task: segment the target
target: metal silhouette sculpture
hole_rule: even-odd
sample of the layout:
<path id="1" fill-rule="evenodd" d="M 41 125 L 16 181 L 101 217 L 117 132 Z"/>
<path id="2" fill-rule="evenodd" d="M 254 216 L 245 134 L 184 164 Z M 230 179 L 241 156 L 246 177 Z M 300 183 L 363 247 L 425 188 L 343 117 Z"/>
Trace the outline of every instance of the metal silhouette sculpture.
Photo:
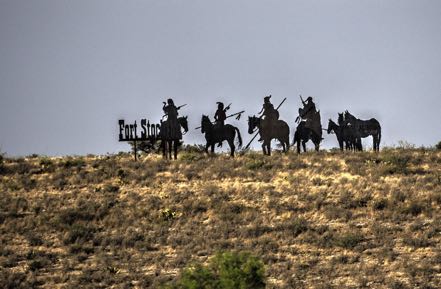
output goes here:
<path id="1" fill-rule="evenodd" d="M 259 114 L 263 112 L 263 113 L 259 118 L 261 121 L 263 117 L 265 117 L 269 116 L 268 122 L 264 125 L 263 124 L 264 129 L 267 125 L 266 124 L 271 124 L 271 120 L 272 121 L 279 118 L 279 114 L 278 110 L 283 104 L 286 100 L 286 96 L 274 111 L 274 109 L 273 105 L 270 102 L 271 95 L 268 96 L 264 97 L 264 104 L 261 111 L 260 110 Z M 251 144 L 258 135 L 261 135 L 261 133 L 260 128 L 258 131 L 249 142 L 245 147 L 245 151 L 249 148 Z M 262 136 L 261 136 L 259 140 L 260 141 L 262 140 Z M 287 149 L 289 149 L 289 144 L 288 142 Z M 288 132 L 288 140 L 289 138 L 289 130 Z M 252 117 L 249 117 L 249 124 L 250 122 L 250 118 Z M 250 132 L 250 134 L 252 133 L 254 132 Z M 268 127 L 271 128 L 271 126 Z"/>
<path id="2" fill-rule="evenodd" d="M 349 125 L 339 125 L 330 119 L 329 119 L 327 131 L 328 134 L 335 133 L 337 140 L 338 141 L 340 150 L 343 151 L 344 149 L 352 151 L 359 150 L 361 149 L 361 142 L 359 142 L 355 136 L 355 135 L 351 126 Z"/>
<path id="3" fill-rule="evenodd" d="M 289 127 L 287 123 L 282 120 L 278 120 L 273 123 L 269 126 L 263 126 L 264 120 L 261 118 L 254 116 L 250 116 L 248 120 L 248 130 L 249 134 L 252 134 L 256 128 L 257 128 L 262 140 L 263 140 L 262 146 L 262 150 L 265 155 L 271 155 L 271 139 L 278 139 L 282 146 L 283 152 L 287 152 L 289 149 Z"/>
<path id="4" fill-rule="evenodd" d="M 361 138 L 357 136 L 354 126 L 349 123 L 348 122 L 344 117 L 344 113 L 338 113 L 338 124 L 342 129 L 342 136 L 345 146 L 346 150 L 361 151 L 363 151 L 362 143 Z"/>
<path id="5" fill-rule="evenodd" d="M 379 122 L 374 118 L 367 120 L 361 120 L 357 118 L 351 114 L 346 110 L 344 114 L 344 118 L 347 123 L 351 125 L 354 129 L 355 135 L 358 138 L 365 138 L 371 136 L 373 137 L 373 150 L 378 153 L 379 149 L 381 140 L 381 127 Z"/>
<path id="6" fill-rule="evenodd" d="M 172 159 L 172 150 L 175 161 L 177 158 L 178 148 L 181 144 L 182 135 L 181 128 L 184 130 L 184 135 L 188 130 L 188 123 L 187 116 L 177 118 L 177 122 L 179 126 L 179 133 L 173 134 L 168 131 L 169 128 L 166 126 L 162 127 L 160 133 L 161 143 L 160 148 L 162 148 L 163 156 L 165 158 L 167 158 L 167 152 L 168 154 L 168 159 Z"/>
<path id="7" fill-rule="evenodd" d="M 294 135 L 293 141 L 293 145 L 297 144 L 297 153 L 301 153 L 301 144 L 305 153 L 306 151 L 306 144 L 310 139 L 313 143 L 316 151 L 319 151 L 321 141 L 323 140 L 322 135 L 322 129 L 321 122 L 320 111 L 317 111 L 314 103 L 310 95 L 305 102 L 301 96 L 300 98 L 304 107 L 299 109 L 299 115 L 296 119 L 296 122 L 299 122 Z"/>
<path id="8" fill-rule="evenodd" d="M 218 124 L 213 124 L 208 116 L 203 115 L 201 121 L 201 132 L 205 135 L 206 143 L 205 148 L 205 152 L 208 153 L 208 148 L 211 147 L 211 153 L 214 153 L 214 148 L 215 144 L 223 143 L 223 141 L 227 141 L 230 147 L 230 154 L 233 158 L 236 147 L 234 143 L 235 136 L 237 132 L 238 142 L 238 148 L 241 148 L 242 144 L 242 140 L 240 132 L 238 128 L 229 124 L 220 125 Z"/>
<path id="9" fill-rule="evenodd" d="M 167 148 L 168 150 L 168 158 L 171 159 L 172 157 L 171 153 L 174 152 L 174 159 L 177 159 L 177 150 L 181 143 L 182 135 L 181 126 L 187 133 L 188 129 L 187 117 L 178 117 L 178 112 L 184 105 L 176 107 L 172 99 L 168 99 L 167 102 L 163 102 L 163 110 L 167 119 L 161 122 L 160 134 L 161 142 L 161 146 L 163 150 L 163 156 L 167 159 Z"/>

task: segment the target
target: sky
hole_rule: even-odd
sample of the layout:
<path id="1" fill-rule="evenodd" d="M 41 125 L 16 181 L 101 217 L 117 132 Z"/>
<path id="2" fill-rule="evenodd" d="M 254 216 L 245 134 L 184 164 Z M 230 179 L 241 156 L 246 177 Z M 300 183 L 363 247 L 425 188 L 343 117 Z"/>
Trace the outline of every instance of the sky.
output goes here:
<path id="1" fill-rule="evenodd" d="M 382 146 L 391 146 L 403 141 L 417 145 L 431 146 L 441 140 L 441 1 L 435 0 L 276 0 L 225 0 L 221 1 L 199 0 L 121 1 L 109 0 L 0 0 L 0 152 L 13 156 L 39 154 L 52 156 L 114 153 L 131 149 L 128 144 L 118 142 L 118 119 L 138 122 L 142 117 L 157 123 L 162 116 L 162 102 L 171 96 L 177 105 L 188 104 L 179 112 L 189 117 L 190 132 L 184 136 L 184 142 L 190 144 L 205 144 L 204 136 L 195 127 L 199 126 L 202 114 L 214 115 L 217 101 L 232 103 L 230 112 L 247 111 L 240 120 L 231 119 L 230 123 L 240 128 L 245 144 L 251 137 L 247 131 L 247 116 L 257 114 L 261 109 L 264 96 L 271 94 L 275 106 L 286 97 L 286 101 L 280 109 L 280 117 L 290 125 L 292 138 L 298 109 L 301 105 L 298 95 L 313 96 L 322 117 L 322 125 L 326 129 L 329 118 L 337 120 L 337 113 L 347 110 L 361 119 L 377 118 L 382 126 Z M 325 149 L 337 146 L 335 135 L 325 135 L 322 145 Z M 373 146 L 370 138 L 362 141 L 367 148 Z"/>

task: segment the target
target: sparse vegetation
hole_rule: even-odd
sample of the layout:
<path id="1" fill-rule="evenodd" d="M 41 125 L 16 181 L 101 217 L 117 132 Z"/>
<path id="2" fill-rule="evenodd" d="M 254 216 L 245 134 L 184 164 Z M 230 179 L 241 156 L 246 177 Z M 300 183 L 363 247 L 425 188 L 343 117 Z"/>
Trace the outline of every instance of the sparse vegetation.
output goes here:
<path id="1" fill-rule="evenodd" d="M 215 258 L 211 258 L 207 266 L 197 263 L 190 266 L 184 269 L 181 275 L 174 284 L 166 285 L 165 288 L 188 289 L 203 289 L 207 288 L 220 289 L 238 288 L 239 289 L 254 289 L 265 288 L 264 264 L 257 258 L 247 253 L 225 252 L 216 254 Z"/>
<path id="2" fill-rule="evenodd" d="M 441 151 L 402 145 L 398 148 L 387 148 L 378 153 L 309 152 L 303 155 L 274 153 L 270 158 L 252 151 L 232 159 L 223 155 L 207 156 L 197 146 L 187 146 L 177 161 L 167 161 L 156 155 L 143 155 L 140 161 L 134 163 L 132 154 L 54 158 L 34 155 L 21 158 L 0 157 L 0 288 L 31 288 L 41 286 L 45 288 L 81 288 L 85 287 L 114 288 L 196 288 L 205 282 L 214 288 L 236 288 L 244 280 L 260 280 L 258 285 L 242 288 L 258 288 L 264 284 L 270 288 L 439 288 L 441 269 Z M 231 287 L 217 287 L 223 279 Z M 244 264 L 250 264 L 251 271 L 244 271 Z M 250 252 L 233 254 L 216 252 Z"/>

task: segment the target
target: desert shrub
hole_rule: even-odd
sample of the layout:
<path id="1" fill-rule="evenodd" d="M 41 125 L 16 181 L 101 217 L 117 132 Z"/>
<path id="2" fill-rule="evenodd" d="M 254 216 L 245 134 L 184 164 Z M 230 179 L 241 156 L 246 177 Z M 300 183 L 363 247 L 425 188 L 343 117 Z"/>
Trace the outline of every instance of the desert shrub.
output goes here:
<path id="1" fill-rule="evenodd" d="M 50 158 L 45 157 L 41 158 L 39 164 L 43 172 L 47 172 L 47 173 L 56 171 L 55 170 L 55 165 L 54 160 L 53 162 Z"/>
<path id="2" fill-rule="evenodd" d="M 60 163 L 60 167 L 61 166 L 68 169 L 69 168 L 80 168 L 86 166 L 86 163 L 84 159 L 82 158 L 69 158 L 65 161 Z"/>
<path id="3" fill-rule="evenodd" d="M 355 247 L 364 240 L 364 238 L 362 234 L 358 232 L 348 232 L 340 235 L 335 238 L 335 244 L 340 247 L 348 249 L 352 249 Z"/>
<path id="4" fill-rule="evenodd" d="M 41 282 L 36 280 L 36 279 L 33 275 L 20 272 L 14 272 L 7 270 L 2 270 L 0 267 L 0 282 L 1 288 L 8 289 L 19 289 L 24 288 L 22 289 L 33 288 L 37 288 L 43 284 Z"/>
<path id="5" fill-rule="evenodd" d="M 389 152 L 384 155 L 382 159 L 383 165 L 383 167 L 381 171 L 383 174 L 408 174 L 409 172 L 409 167 L 411 159 L 411 155 L 403 153 L 394 153 L 396 152 L 389 153 Z"/>
<path id="6" fill-rule="evenodd" d="M 259 157 L 255 157 L 253 158 L 252 158 L 245 163 L 245 168 L 249 170 L 259 170 L 263 169 L 265 170 L 269 170 L 273 168 L 273 164 L 269 161 L 266 159 L 264 159 Z"/>
<path id="7" fill-rule="evenodd" d="M 205 154 L 199 153 L 201 152 L 190 151 L 186 151 L 181 154 L 180 155 L 180 160 L 187 162 L 192 162 L 201 160 L 205 158 L 206 157 Z"/>
<path id="8" fill-rule="evenodd" d="M 161 210 L 161 216 L 164 221 L 170 221 L 176 218 L 177 216 L 177 212 L 172 209 L 168 208 L 165 208 Z"/>
<path id="9" fill-rule="evenodd" d="M 200 145 L 202 144 L 197 145 L 197 144 L 192 145 L 186 144 L 188 145 L 183 145 L 181 149 L 182 151 L 192 153 L 204 153 L 205 151 L 205 145 Z"/>
<path id="10" fill-rule="evenodd" d="M 419 201 L 413 200 L 408 203 L 407 205 L 402 207 L 401 211 L 405 214 L 409 214 L 413 216 L 416 216 L 422 213 L 425 208 L 423 203 Z"/>
<path id="11" fill-rule="evenodd" d="M 406 236 L 404 236 L 403 242 L 405 245 L 417 248 L 421 248 L 428 247 L 431 245 L 430 241 L 426 235 L 417 237 L 416 238 L 410 235 Z"/>
<path id="12" fill-rule="evenodd" d="M 372 207 L 374 208 L 372 209 L 379 210 L 383 210 L 387 208 L 388 204 L 388 200 L 384 198 L 380 198 L 382 199 L 376 200 L 374 201 Z"/>
<path id="13" fill-rule="evenodd" d="M 76 243 L 76 242 L 81 243 L 88 241 L 93 239 L 96 229 L 91 225 L 87 226 L 82 224 L 73 224 L 69 229 L 63 241 L 65 245 Z"/>
<path id="14" fill-rule="evenodd" d="M 265 288 L 266 284 L 265 279 L 265 272 L 263 263 L 256 257 L 244 252 L 240 253 L 224 252 L 226 253 L 218 253 L 215 257 L 211 259 L 208 265 L 195 264 L 184 269 L 176 283 L 167 285 L 163 288 L 201 289 L 205 288 L 222 289 L 224 288 L 253 289 Z"/>
<path id="15" fill-rule="evenodd" d="M 58 216 L 54 221 L 56 225 L 61 225 L 62 228 L 65 225 L 71 225 L 79 221 L 91 221 L 95 219 L 100 219 L 108 213 L 108 207 L 111 205 L 107 203 L 101 204 L 93 202 L 81 204 L 77 207 L 68 208 L 61 211 Z"/>
<path id="16" fill-rule="evenodd" d="M 30 246 L 41 246 L 43 243 L 43 241 L 40 235 L 35 233 L 31 231 L 25 235 L 25 236 L 28 241 Z"/>
<path id="17" fill-rule="evenodd" d="M 106 184 L 103 189 L 104 192 L 113 193 L 117 193 L 119 191 L 120 187 L 117 185 L 110 184 Z"/>
<path id="18" fill-rule="evenodd" d="M 441 150 L 441 141 L 439 142 L 435 145 L 435 147 L 437 150 Z"/>
<path id="19" fill-rule="evenodd" d="M 309 225 L 306 219 L 302 218 L 295 218 L 290 220 L 282 225 L 283 228 L 286 232 L 294 237 L 296 237 L 301 234 L 307 231 L 309 227 Z"/>

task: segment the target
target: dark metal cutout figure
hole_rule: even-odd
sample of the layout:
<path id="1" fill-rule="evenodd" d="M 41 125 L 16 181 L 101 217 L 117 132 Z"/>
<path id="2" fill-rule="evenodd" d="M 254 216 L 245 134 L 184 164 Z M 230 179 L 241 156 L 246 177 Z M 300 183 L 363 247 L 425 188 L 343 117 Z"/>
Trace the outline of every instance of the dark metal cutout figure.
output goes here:
<path id="1" fill-rule="evenodd" d="M 208 153 L 208 148 L 211 147 L 211 153 L 214 153 L 214 147 L 216 143 L 222 143 L 223 141 L 227 141 L 230 147 L 230 154 L 233 158 L 236 147 L 234 143 L 235 136 L 237 132 L 238 142 L 238 148 L 241 148 L 242 144 L 242 140 L 240 132 L 238 128 L 229 124 L 220 125 L 212 123 L 208 116 L 203 115 L 201 121 L 201 132 L 205 135 L 206 143 L 205 148 L 205 152 Z"/>
<path id="2" fill-rule="evenodd" d="M 367 120 L 361 120 L 357 118 L 351 114 L 346 110 L 344 114 L 344 118 L 347 123 L 353 126 L 356 138 L 365 138 L 371 136 L 373 137 L 373 150 L 377 153 L 379 150 L 381 139 L 381 127 L 379 122 L 374 118 Z"/>
<path id="3" fill-rule="evenodd" d="M 181 144 L 182 136 L 181 127 L 183 128 L 185 133 L 188 131 L 188 126 L 187 117 L 178 117 L 178 113 L 179 109 L 185 106 L 186 104 L 176 107 L 172 99 L 168 99 L 167 103 L 163 102 L 163 110 L 167 119 L 161 122 L 160 136 L 161 140 L 161 145 L 163 152 L 164 158 L 167 158 L 167 148 L 168 150 L 168 159 L 172 159 L 172 150 L 175 161 L 177 158 L 177 154 L 178 148 Z"/>
<path id="4" fill-rule="evenodd" d="M 296 119 L 296 122 L 299 122 L 294 135 L 293 141 L 293 145 L 297 144 L 297 153 L 300 153 L 300 148 L 301 144 L 306 153 L 306 144 L 310 139 L 314 144 L 316 151 L 319 151 L 320 144 L 323 139 L 322 136 L 322 130 L 320 112 L 316 110 L 315 102 L 314 104 L 311 96 L 308 97 L 306 101 L 303 100 L 301 95 L 300 98 L 304 107 L 299 109 L 299 115 Z"/>

